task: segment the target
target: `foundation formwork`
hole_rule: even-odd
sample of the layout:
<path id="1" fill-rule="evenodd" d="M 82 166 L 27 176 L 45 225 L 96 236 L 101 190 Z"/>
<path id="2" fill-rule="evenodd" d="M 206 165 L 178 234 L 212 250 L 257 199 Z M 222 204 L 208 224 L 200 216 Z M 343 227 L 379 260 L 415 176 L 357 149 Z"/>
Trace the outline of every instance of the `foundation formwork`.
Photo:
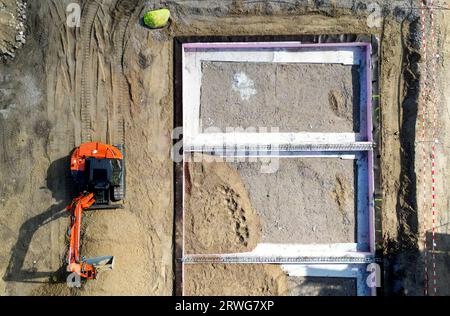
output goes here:
<path id="1" fill-rule="evenodd" d="M 231 264 L 275 264 L 280 266 L 289 278 L 289 284 L 296 284 L 290 293 L 307 293 L 297 288 L 309 278 L 349 279 L 344 288 L 351 289 L 353 283 L 356 295 L 375 295 L 376 287 L 368 288 L 366 281 L 377 256 L 375 248 L 375 181 L 374 154 L 377 150 L 373 131 L 377 136 L 377 127 L 373 119 L 378 104 L 376 96 L 378 68 L 377 62 L 378 50 L 377 39 L 369 37 L 305 37 L 297 41 L 269 42 L 195 42 L 209 39 L 181 39 L 175 54 L 181 61 L 176 77 L 177 108 L 175 121 L 183 130 L 183 161 L 175 165 L 176 188 L 175 192 L 177 223 L 177 293 L 183 294 L 184 265 Z M 196 210 L 187 207 L 186 180 L 191 165 L 202 161 L 191 161 L 193 153 L 219 158 L 240 174 L 262 223 L 262 239 L 251 251 L 228 253 L 205 251 L 198 252 L 186 251 L 186 241 L 200 237 L 198 232 L 185 230 L 186 217 L 195 214 Z M 265 160 L 266 167 L 275 160 L 281 163 L 281 170 L 261 172 L 261 160 Z M 333 83 L 333 77 L 323 79 L 322 75 L 336 73 L 341 80 Z M 316 91 L 302 87 L 304 82 L 315 88 L 319 83 L 322 88 Z M 339 200 L 339 193 L 346 195 L 344 208 Z M 332 210 L 332 198 L 341 209 Z M 230 77 L 231 89 L 227 89 L 226 79 Z M 316 82 L 309 80 L 307 74 L 315 76 Z M 348 183 L 347 191 L 342 189 L 343 182 Z M 335 230 L 342 223 L 343 231 Z M 326 100 L 332 107 L 323 106 Z M 332 187 L 336 180 L 340 187 Z M 332 217 L 340 212 L 341 217 Z"/>

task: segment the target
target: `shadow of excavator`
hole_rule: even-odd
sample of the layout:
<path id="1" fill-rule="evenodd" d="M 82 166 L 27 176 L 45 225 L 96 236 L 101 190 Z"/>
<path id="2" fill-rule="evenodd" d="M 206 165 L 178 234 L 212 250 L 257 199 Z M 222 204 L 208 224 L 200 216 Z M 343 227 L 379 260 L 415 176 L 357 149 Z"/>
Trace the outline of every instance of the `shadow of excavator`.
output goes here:
<path id="1" fill-rule="evenodd" d="M 47 171 L 47 187 L 52 193 L 52 197 L 58 202 L 52 205 L 45 211 L 26 220 L 19 229 L 19 233 L 16 244 L 12 247 L 10 260 L 3 279 L 5 281 L 9 281 L 29 283 L 45 283 L 52 282 L 56 283 L 65 282 L 65 269 L 63 263 L 58 271 L 38 271 L 34 268 L 24 268 L 25 259 L 35 234 L 39 229 L 60 218 L 68 216 L 65 208 L 71 200 L 71 193 L 73 185 L 68 168 L 70 161 L 70 155 L 52 162 Z M 42 279 L 47 278 L 47 280 Z"/>

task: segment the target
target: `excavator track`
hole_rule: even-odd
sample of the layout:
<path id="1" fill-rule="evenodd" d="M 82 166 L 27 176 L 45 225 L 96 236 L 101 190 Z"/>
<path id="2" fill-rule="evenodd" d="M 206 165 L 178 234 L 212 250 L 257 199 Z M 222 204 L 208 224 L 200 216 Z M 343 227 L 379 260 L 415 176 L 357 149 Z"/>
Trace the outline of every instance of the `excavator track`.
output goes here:
<path id="1" fill-rule="evenodd" d="M 81 31 L 83 51 L 82 62 L 83 60 L 81 86 L 81 107 L 80 111 L 81 117 L 81 142 L 83 143 L 92 141 L 92 121 L 91 117 L 92 97 L 91 82 L 89 74 L 91 66 L 90 56 L 91 54 L 91 40 L 94 22 L 99 10 L 100 6 L 96 1 L 88 2 L 84 13 L 83 11 L 84 20 L 82 24 L 82 31 Z"/>
<path id="2" fill-rule="evenodd" d="M 129 87 L 124 72 L 123 62 L 126 46 L 126 35 L 130 20 L 134 12 L 135 6 L 135 2 L 131 0 L 119 0 L 116 6 L 116 15 L 115 20 L 118 20 L 113 35 L 116 48 L 114 52 L 113 61 L 114 83 L 113 92 L 115 96 L 114 101 L 115 99 L 113 114 L 113 127 L 114 129 L 112 134 L 113 143 L 118 144 L 125 145 L 125 113 L 124 108 L 128 103 L 126 96 L 129 96 Z"/>
<path id="3" fill-rule="evenodd" d="M 121 180 L 120 186 L 117 186 L 113 188 L 113 200 L 117 201 L 124 200 L 125 198 L 126 187 L 125 186 L 126 168 L 123 168 L 123 174 Z M 125 150 L 124 145 L 120 144 L 113 145 L 118 148 L 121 152 L 123 156 L 123 163 L 125 163 Z"/>
<path id="4" fill-rule="evenodd" d="M 120 149 L 124 157 L 123 163 L 126 164 L 125 153 L 125 148 L 126 136 L 125 131 L 126 127 L 125 114 L 125 108 L 128 104 L 128 100 L 125 96 L 129 96 L 129 87 L 124 72 L 123 62 L 126 46 L 126 37 L 128 26 L 136 5 L 133 0 L 119 0 L 116 6 L 116 13 L 115 20 L 118 21 L 115 27 L 113 34 L 116 49 L 114 51 L 112 68 L 113 76 L 113 91 L 114 99 L 112 115 L 112 121 L 111 125 L 113 129 L 111 132 L 112 142 L 116 147 Z M 113 188 L 113 200 L 118 201 L 125 199 L 126 189 L 125 181 L 126 173 L 126 168 L 124 165 L 121 185 Z"/>

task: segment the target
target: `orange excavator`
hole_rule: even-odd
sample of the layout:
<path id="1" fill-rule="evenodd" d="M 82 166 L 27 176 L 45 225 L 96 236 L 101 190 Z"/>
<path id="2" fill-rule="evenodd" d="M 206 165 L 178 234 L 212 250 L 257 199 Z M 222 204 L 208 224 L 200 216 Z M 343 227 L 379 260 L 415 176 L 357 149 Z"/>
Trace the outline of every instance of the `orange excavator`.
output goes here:
<path id="1" fill-rule="evenodd" d="M 71 156 L 71 163 L 70 167 L 72 176 L 78 187 L 78 196 L 66 207 L 70 214 L 70 227 L 69 231 L 70 243 L 67 258 L 67 271 L 75 274 L 85 280 L 95 279 L 99 271 L 104 270 L 109 270 L 113 268 L 114 256 L 107 256 L 89 259 L 80 258 L 80 234 L 83 212 L 88 210 L 103 209 L 110 209 L 123 208 L 123 204 L 112 204 L 125 199 L 125 181 L 124 148 L 120 145 L 109 145 L 96 142 L 91 142 L 83 144 L 74 150 Z"/>

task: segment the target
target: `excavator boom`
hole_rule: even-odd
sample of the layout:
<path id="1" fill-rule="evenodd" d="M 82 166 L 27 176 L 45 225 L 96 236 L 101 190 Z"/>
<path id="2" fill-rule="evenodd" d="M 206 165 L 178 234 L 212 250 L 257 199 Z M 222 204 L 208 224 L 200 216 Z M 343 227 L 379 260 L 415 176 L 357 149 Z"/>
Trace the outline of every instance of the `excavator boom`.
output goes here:
<path id="1" fill-rule="evenodd" d="M 67 208 L 70 213 L 70 225 L 69 234 L 70 238 L 69 249 L 67 257 L 67 272 L 78 274 L 81 278 L 88 280 L 95 279 L 99 271 L 106 270 L 110 270 L 113 268 L 114 258 L 113 256 L 106 256 L 87 259 L 81 258 L 80 260 L 80 234 L 83 212 L 91 207 L 95 202 L 94 193 L 82 193 L 79 197 L 75 198 Z"/>
<path id="2" fill-rule="evenodd" d="M 86 194 L 82 193 L 79 197 L 75 198 L 67 208 L 67 210 L 71 213 L 70 220 L 70 231 L 69 229 L 70 239 L 69 250 L 67 258 L 68 265 L 67 270 L 69 272 L 74 272 L 87 279 L 94 279 L 96 276 L 96 269 L 91 265 L 80 260 L 79 256 L 80 240 L 80 233 L 82 218 L 82 214 L 84 210 L 89 208 L 95 201 L 93 193 Z"/>

